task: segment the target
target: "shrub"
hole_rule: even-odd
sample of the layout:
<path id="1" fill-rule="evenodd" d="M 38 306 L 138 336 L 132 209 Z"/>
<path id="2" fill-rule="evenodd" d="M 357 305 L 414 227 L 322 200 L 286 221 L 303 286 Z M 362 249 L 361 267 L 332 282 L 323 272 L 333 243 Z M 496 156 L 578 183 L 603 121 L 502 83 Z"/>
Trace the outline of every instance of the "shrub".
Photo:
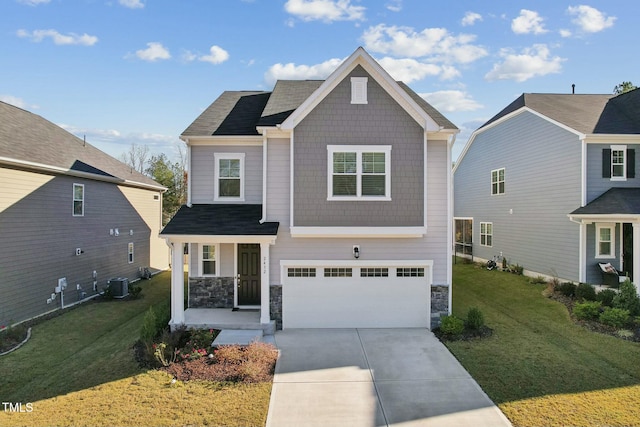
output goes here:
<path id="1" fill-rule="evenodd" d="M 189 331 L 189 336 L 188 340 L 185 344 L 179 351 L 181 359 L 196 360 L 204 356 L 207 356 L 211 348 L 211 345 L 216 335 L 215 331 L 212 329 L 207 330 L 199 329 L 194 329 Z"/>
<path id="2" fill-rule="evenodd" d="M 635 287 L 629 280 L 624 281 L 626 282 L 621 283 L 618 294 L 614 297 L 613 302 L 613 307 L 628 310 L 631 316 L 635 316 L 640 315 L 640 300 L 638 297 L 637 291 Z"/>
<path id="3" fill-rule="evenodd" d="M 160 331 L 157 328 L 157 319 L 153 307 L 149 307 L 149 308 L 145 313 L 142 324 L 140 335 L 140 339 L 143 343 L 147 344 L 151 344 Z"/>
<path id="4" fill-rule="evenodd" d="M 575 297 L 576 285 L 570 282 L 565 282 L 563 283 L 562 283 L 558 286 L 556 288 L 558 292 L 567 297 Z"/>
<path id="5" fill-rule="evenodd" d="M 138 299 L 141 295 L 142 287 L 137 285 L 129 284 L 128 289 L 131 299 Z"/>
<path id="6" fill-rule="evenodd" d="M 19 344 L 26 338 L 27 334 L 27 326 L 23 324 L 18 324 L 20 325 L 5 327 L 0 325 L 0 352 L 7 351 L 11 349 Z"/>
<path id="7" fill-rule="evenodd" d="M 585 283 L 579 283 L 575 290 L 575 297 L 580 300 L 591 301 L 596 301 L 596 294 L 595 289 L 592 285 Z"/>
<path id="8" fill-rule="evenodd" d="M 460 319 L 453 315 L 446 315 L 441 317 L 441 323 L 440 328 L 443 333 L 448 335 L 455 336 L 461 335 L 464 330 L 464 320 Z"/>
<path id="9" fill-rule="evenodd" d="M 114 299 L 114 294 L 112 289 L 108 286 L 104 288 L 103 287 L 102 297 L 106 300 L 110 300 Z"/>
<path id="10" fill-rule="evenodd" d="M 159 332 L 166 328 L 171 318 L 171 314 L 170 303 L 169 302 L 155 306 L 156 322 L 156 328 L 158 332 Z"/>
<path id="11" fill-rule="evenodd" d="M 629 311 L 625 309 L 615 308 L 611 308 L 607 307 L 600 315 L 599 318 L 600 322 L 606 325 L 611 326 L 618 329 L 623 328 L 629 320 Z"/>
<path id="12" fill-rule="evenodd" d="M 573 313 L 577 319 L 582 320 L 595 320 L 599 318 L 601 306 L 601 302 L 595 301 L 588 301 L 586 302 L 574 304 Z"/>
<path id="13" fill-rule="evenodd" d="M 602 305 L 608 307 L 612 307 L 613 305 L 613 300 L 614 298 L 617 294 L 614 290 L 610 289 L 605 289 L 596 294 L 596 300 L 602 303 Z"/>
<path id="14" fill-rule="evenodd" d="M 185 345 L 189 333 L 183 325 L 172 332 L 168 328 L 164 329 L 157 343 L 152 345 L 153 353 L 157 363 L 165 367 L 175 362 L 179 353 L 179 349 Z"/>
<path id="15" fill-rule="evenodd" d="M 535 277 L 530 278 L 529 280 L 531 284 L 546 284 L 547 282 L 547 280 L 542 276 L 536 276 L 538 277 L 533 278 Z"/>
<path id="16" fill-rule="evenodd" d="M 480 330 L 484 325 L 484 317 L 481 311 L 477 307 L 473 307 L 469 309 L 467 316 L 467 320 L 466 324 L 469 329 L 474 330 Z"/>

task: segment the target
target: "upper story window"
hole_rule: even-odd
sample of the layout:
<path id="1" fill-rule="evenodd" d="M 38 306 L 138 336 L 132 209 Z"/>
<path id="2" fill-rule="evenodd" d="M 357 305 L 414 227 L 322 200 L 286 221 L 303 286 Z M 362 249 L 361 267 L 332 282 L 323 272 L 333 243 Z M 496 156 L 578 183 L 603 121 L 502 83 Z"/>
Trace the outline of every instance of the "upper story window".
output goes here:
<path id="1" fill-rule="evenodd" d="M 351 77 L 351 104 L 368 104 L 367 95 L 367 87 L 368 77 Z"/>
<path id="2" fill-rule="evenodd" d="M 596 258 L 614 258 L 615 238 L 615 224 L 600 223 L 596 225 Z"/>
<path id="3" fill-rule="evenodd" d="M 219 201 L 244 201 L 244 163 L 245 153 L 214 153 L 215 165 L 215 179 L 214 200 Z"/>
<path id="4" fill-rule="evenodd" d="M 129 243 L 128 244 L 128 263 L 131 264 L 134 262 L 134 244 L 135 243 L 131 242 Z"/>
<path id="5" fill-rule="evenodd" d="M 481 246 L 493 247 L 492 246 L 493 230 L 492 223 L 488 222 L 480 222 L 480 242 Z"/>
<path id="6" fill-rule="evenodd" d="M 73 184 L 73 216 L 84 216 L 84 184 Z"/>
<path id="7" fill-rule="evenodd" d="M 201 245 L 200 259 L 201 273 L 202 276 L 213 276 L 217 275 L 217 245 Z"/>
<path id="8" fill-rule="evenodd" d="M 628 149 L 626 145 L 611 145 L 610 148 L 603 149 L 602 154 L 602 178 L 608 178 L 613 181 L 623 181 L 629 178 L 635 178 L 635 149 Z"/>
<path id="9" fill-rule="evenodd" d="M 391 200 L 390 187 L 390 162 L 391 146 L 348 146 L 328 145 L 328 200 Z"/>
<path id="10" fill-rule="evenodd" d="M 505 194 L 505 168 L 494 170 L 491 171 L 491 194 L 494 195 Z"/>

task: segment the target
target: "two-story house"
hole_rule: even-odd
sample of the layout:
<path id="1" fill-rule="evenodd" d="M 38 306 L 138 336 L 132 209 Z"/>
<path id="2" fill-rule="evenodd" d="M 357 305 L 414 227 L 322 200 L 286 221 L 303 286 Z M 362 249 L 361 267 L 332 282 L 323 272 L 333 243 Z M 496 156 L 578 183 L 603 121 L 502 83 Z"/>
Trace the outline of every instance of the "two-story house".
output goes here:
<path id="1" fill-rule="evenodd" d="M 139 277 L 139 268 L 146 267 L 161 270 L 168 268 L 169 252 L 165 242 L 157 236 L 161 228 L 162 194 L 166 189 L 156 182 L 52 123 L 42 117 L 0 101 L 0 243 L 0 326 L 11 325 L 94 297 L 106 288 L 109 278 L 126 278 L 132 281 Z"/>
<path id="2" fill-rule="evenodd" d="M 627 272 L 638 286 L 640 266 L 640 177 L 636 173 L 636 158 L 640 144 L 640 89 L 620 95 L 543 94 L 523 94 L 472 134 L 454 168 L 456 246 L 460 248 L 471 244 L 474 257 L 486 260 L 502 254 L 510 263 L 523 265 L 527 274 L 553 276 L 566 280 L 598 284 L 603 281 L 598 263 L 610 263 L 618 269 Z"/>
<path id="3" fill-rule="evenodd" d="M 188 144 L 189 182 L 188 204 L 182 207 L 161 233 L 173 247 L 172 305 L 171 324 L 202 325 L 214 309 L 259 310 L 259 322 L 266 326 L 276 321 L 284 327 L 431 327 L 431 319 L 449 311 L 451 275 L 451 147 L 458 129 L 405 84 L 395 81 L 364 49 L 359 48 L 324 81 L 278 81 L 272 91 L 223 92 L 180 136 Z M 189 251 L 187 309 L 184 305 L 184 273 L 180 266 L 185 245 Z"/>

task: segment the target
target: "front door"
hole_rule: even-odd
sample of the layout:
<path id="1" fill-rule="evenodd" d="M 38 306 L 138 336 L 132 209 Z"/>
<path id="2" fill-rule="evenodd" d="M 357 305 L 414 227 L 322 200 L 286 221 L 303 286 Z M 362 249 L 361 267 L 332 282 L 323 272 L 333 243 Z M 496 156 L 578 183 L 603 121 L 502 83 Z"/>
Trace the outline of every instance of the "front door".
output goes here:
<path id="1" fill-rule="evenodd" d="M 248 305 L 260 305 L 261 274 L 260 267 L 260 244 L 238 244 L 238 264 L 237 303 L 239 306 Z"/>
<path id="2" fill-rule="evenodd" d="M 623 271 L 626 272 L 629 278 L 633 278 L 633 227 L 631 223 L 623 223 Z"/>

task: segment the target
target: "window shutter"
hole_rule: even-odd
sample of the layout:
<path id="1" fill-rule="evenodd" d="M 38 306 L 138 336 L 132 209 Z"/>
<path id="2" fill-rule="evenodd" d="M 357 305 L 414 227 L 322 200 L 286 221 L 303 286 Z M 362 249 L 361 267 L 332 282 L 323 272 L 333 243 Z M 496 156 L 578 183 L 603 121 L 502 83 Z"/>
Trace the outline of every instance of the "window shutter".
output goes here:
<path id="1" fill-rule="evenodd" d="M 603 149 L 602 152 L 602 177 L 605 178 L 611 178 L 611 149 Z"/>
<path id="2" fill-rule="evenodd" d="M 627 149 L 626 153 L 627 159 L 627 170 L 626 172 L 627 178 L 635 178 L 635 149 Z"/>

